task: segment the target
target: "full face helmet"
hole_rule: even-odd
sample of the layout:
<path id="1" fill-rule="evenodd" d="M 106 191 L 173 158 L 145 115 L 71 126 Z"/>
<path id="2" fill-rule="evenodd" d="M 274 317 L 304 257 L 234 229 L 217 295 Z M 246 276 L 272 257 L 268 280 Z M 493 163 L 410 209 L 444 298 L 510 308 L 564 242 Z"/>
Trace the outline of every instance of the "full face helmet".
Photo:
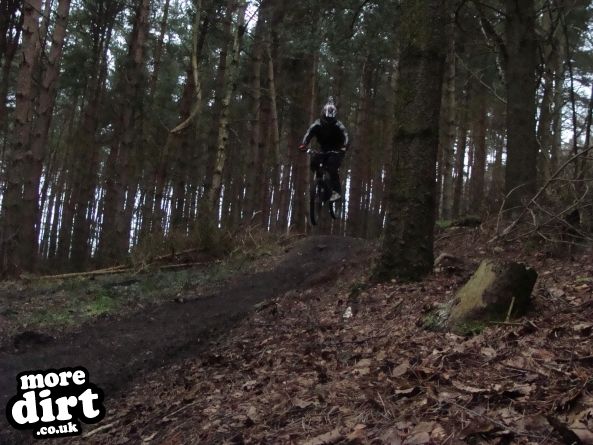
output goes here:
<path id="1" fill-rule="evenodd" d="M 334 103 L 333 97 L 329 97 L 328 101 L 324 106 L 322 110 L 321 116 L 321 120 L 326 123 L 335 123 L 337 120 L 337 109 Z"/>

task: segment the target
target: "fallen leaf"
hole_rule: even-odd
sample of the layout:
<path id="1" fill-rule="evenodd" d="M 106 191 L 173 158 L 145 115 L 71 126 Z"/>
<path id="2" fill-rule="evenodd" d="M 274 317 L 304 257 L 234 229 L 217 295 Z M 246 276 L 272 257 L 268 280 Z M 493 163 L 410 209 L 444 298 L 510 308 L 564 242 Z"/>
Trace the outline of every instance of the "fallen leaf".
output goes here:
<path id="1" fill-rule="evenodd" d="M 580 444 L 580 438 L 565 424 L 558 419 L 550 415 L 546 416 L 546 417 L 551 426 L 557 431 L 566 443 L 575 444 Z"/>
<path id="2" fill-rule="evenodd" d="M 253 421 L 256 422 L 254 421 L 258 420 L 258 413 L 256 408 L 254 407 L 256 406 L 250 406 L 247 412 L 248 417 Z"/>
<path id="3" fill-rule="evenodd" d="M 357 424 L 354 428 L 354 430 L 347 435 L 346 439 L 350 441 L 360 441 L 365 438 L 365 434 L 364 431 L 366 427 L 366 425 L 362 424 Z"/>
<path id="4" fill-rule="evenodd" d="M 370 358 L 369 360 L 368 358 L 366 359 L 362 359 L 357 362 L 355 366 L 357 368 L 366 368 L 370 367 L 372 362 Z"/>
<path id="5" fill-rule="evenodd" d="M 257 384 L 257 381 L 255 380 L 248 380 L 250 381 L 246 381 L 242 386 L 242 389 L 246 390 L 250 390 L 254 388 Z"/>
<path id="6" fill-rule="evenodd" d="M 426 444 L 430 442 L 430 434 L 427 432 L 419 432 L 421 433 L 417 433 L 410 436 L 404 441 L 404 445 L 421 445 Z"/>
<path id="7" fill-rule="evenodd" d="M 458 381 L 453 380 L 452 382 L 451 382 L 454 387 L 463 391 L 473 394 L 483 394 L 489 392 L 489 390 L 481 388 L 474 387 L 467 385 L 464 384 Z"/>
<path id="8" fill-rule="evenodd" d="M 293 401 L 293 405 L 301 409 L 305 409 L 313 405 L 314 403 L 310 401 L 305 401 L 300 399 L 296 399 Z"/>
<path id="9" fill-rule="evenodd" d="M 574 331 L 583 336 L 586 336 L 590 334 L 593 329 L 593 324 L 591 323 L 579 323 L 575 325 L 574 324 L 573 329 Z"/>
<path id="10" fill-rule="evenodd" d="M 412 434 L 415 434 L 423 432 L 432 432 L 435 426 L 435 422 L 421 422 L 417 425 L 416 425 L 412 431 Z"/>
<path id="11" fill-rule="evenodd" d="M 402 376 L 407 373 L 410 368 L 410 366 L 409 362 L 404 362 L 393 369 L 392 374 L 391 372 L 392 377 L 398 377 Z"/>
<path id="12" fill-rule="evenodd" d="M 384 433 L 384 434 L 380 436 L 381 443 L 385 444 L 386 445 L 402 445 L 402 440 L 400 435 L 397 429 L 391 428 Z"/>
<path id="13" fill-rule="evenodd" d="M 440 424 L 436 424 L 430 435 L 431 436 L 431 440 L 437 443 L 443 443 L 447 435 L 445 430 Z"/>
<path id="14" fill-rule="evenodd" d="M 330 445 L 339 441 L 343 439 L 343 436 L 337 428 L 329 432 L 319 435 L 304 442 L 301 442 L 302 445 Z"/>
<path id="15" fill-rule="evenodd" d="M 496 350 L 490 347 L 482 347 L 480 353 L 481 351 L 481 354 L 489 358 L 493 358 L 497 356 Z"/>
<path id="16" fill-rule="evenodd" d="M 503 395 L 507 397 L 512 398 L 520 396 L 527 396 L 531 394 L 534 390 L 534 385 L 526 384 L 518 384 L 510 388 L 503 391 Z"/>
<path id="17" fill-rule="evenodd" d="M 412 387 L 407 389 L 395 390 L 394 393 L 396 395 L 406 397 L 412 397 L 420 393 L 420 388 L 418 387 Z"/>
<path id="18" fill-rule="evenodd" d="M 593 432 L 588 429 L 583 423 L 579 422 L 574 422 L 576 423 L 571 424 L 569 428 L 581 440 L 582 444 L 593 445 Z"/>

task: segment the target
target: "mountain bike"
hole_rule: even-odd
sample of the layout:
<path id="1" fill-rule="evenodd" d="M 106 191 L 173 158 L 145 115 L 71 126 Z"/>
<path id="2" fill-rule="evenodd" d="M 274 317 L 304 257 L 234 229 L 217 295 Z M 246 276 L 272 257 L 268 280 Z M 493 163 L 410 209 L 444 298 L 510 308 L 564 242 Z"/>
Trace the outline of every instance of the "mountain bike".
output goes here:
<path id="1" fill-rule="evenodd" d="M 316 163 L 312 171 L 312 179 L 310 183 L 310 203 L 309 207 L 310 221 L 312 225 L 317 225 L 319 218 L 324 207 L 328 208 L 330 214 L 333 219 L 338 219 L 341 206 L 341 201 L 330 201 L 332 191 L 330 175 L 325 166 L 325 162 L 328 155 L 342 152 L 338 151 L 317 151 L 309 148 L 307 152 L 312 158 L 317 156 Z"/>

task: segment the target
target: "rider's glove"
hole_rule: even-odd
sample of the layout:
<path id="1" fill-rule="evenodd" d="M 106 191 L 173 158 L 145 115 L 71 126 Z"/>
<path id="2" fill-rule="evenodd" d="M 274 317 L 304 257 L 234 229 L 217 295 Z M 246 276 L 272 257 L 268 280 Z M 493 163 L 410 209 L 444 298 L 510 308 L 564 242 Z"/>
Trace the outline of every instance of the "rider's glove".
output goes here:
<path id="1" fill-rule="evenodd" d="M 300 144 L 298 148 L 301 152 L 307 151 L 308 148 L 307 145 L 303 144 Z"/>

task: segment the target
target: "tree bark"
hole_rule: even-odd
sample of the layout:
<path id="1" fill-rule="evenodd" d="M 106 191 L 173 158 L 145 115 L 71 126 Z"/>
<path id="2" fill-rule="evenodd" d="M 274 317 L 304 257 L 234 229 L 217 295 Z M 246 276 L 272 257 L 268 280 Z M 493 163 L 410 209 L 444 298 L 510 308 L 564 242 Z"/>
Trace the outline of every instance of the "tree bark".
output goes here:
<path id="1" fill-rule="evenodd" d="M 73 153 L 72 189 L 74 196 L 71 204 L 73 208 L 68 210 L 68 214 L 74 221 L 66 221 L 63 217 L 62 222 L 66 227 L 73 227 L 72 246 L 70 258 L 71 270 L 83 270 L 91 256 L 90 238 L 93 221 L 90 214 L 96 202 L 99 160 L 100 154 L 97 140 L 97 130 L 99 119 L 99 114 L 104 98 L 108 67 L 108 53 L 111 43 L 116 17 L 122 7 L 116 2 L 108 2 L 104 9 L 97 11 L 95 18 L 97 25 L 92 29 L 93 39 L 93 45 L 91 69 L 86 88 L 88 100 L 83 110 L 82 122 L 76 133 L 76 141 L 87 149 Z"/>
<path id="2" fill-rule="evenodd" d="M 519 210 L 523 201 L 532 197 L 536 193 L 537 179 L 537 167 L 536 112 L 536 102 L 535 98 L 536 88 L 537 47 L 535 27 L 535 7 L 534 0 L 506 0 L 506 19 L 505 24 L 507 57 L 506 72 L 507 127 L 507 161 L 505 177 L 506 209 Z"/>
<path id="3" fill-rule="evenodd" d="M 476 96 L 476 120 L 473 133 L 474 145 L 474 161 L 472 166 L 469 193 L 469 212 L 476 215 L 481 215 L 484 197 L 486 159 L 486 121 L 487 117 L 486 98 L 483 92 L 478 92 Z"/>
<path id="4" fill-rule="evenodd" d="M 462 208 L 463 189 L 465 173 L 465 158 L 467 146 L 468 132 L 468 121 L 469 109 L 468 111 L 470 92 L 470 87 L 471 83 L 468 80 L 463 95 L 462 113 L 460 113 L 459 120 L 457 143 L 457 149 L 455 155 L 455 167 L 454 190 L 453 195 L 452 218 L 459 218 Z"/>
<path id="5" fill-rule="evenodd" d="M 23 195 L 24 212 L 23 216 L 24 220 L 29 222 L 24 229 L 28 232 L 27 238 L 35 240 L 30 248 L 36 248 L 36 243 L 39 236 L 39 226 L 41 222 L 41 210 L 38 205 L 41 177 L 46 154 L 52 117 L 55 103 L 57 83 L 59 75 L 60 65 L 70 8 L 70 0 L 59 0 L 57 8 L 56 21 L 51 38 L 52 42 L 46 65 L 43 70 L 43 74 L 38 101 L 37 113 L 31 145 L 33 160 L 32 168 L 29 173 L 30 179 L 26 184 Z M 35 251 L 29 251 L 27 255 L 35 256 Z"/>
<path id="6" fill-rule="evenodd" d="M 360 95 L 358 98 L 358 106 L 356 124 L 356 140 L 351 152 L 352 162 L 348 206 L 348 210 L 347 233 L 351 236 L 363 236 L 364 220 L 364 206 L 363 201 L 364 197 L 365 175 L 369 162 L 369 122 L 371 85 L 373 72 L 370 59 L 367 57 L 362 68 L 362 76 L 360 82 Z"/>
<path id="7" fill-rule="evenodd" d="M 33 167 L 34 162 L 31 147 L 33 112 L 33 78 L 35 65 L 39 57 L 40 48 L 39 33 L 39 15 L 41 7 L 41 0 L 25 0 L 23 7 L 22 48 L 22 56 L 17 83 L 14 131 L 15 139 L 11 155 L 8 160 L 9 167 L 7 171 L 5 188 L 2 205 L 2 233 L 0 237 L 2 255 L 0 269 L 6 273 L 17 273 L 21 270 L 31 270 L 35 264 L 36 239 L 32 235 L 36 232 L 26 228 L 35 227 L 35 220 L 30 217 L 25 210 L 28 206 L 36 204 L 24 201 L 23 191 L 31 177 L 28 173 Z M 24 220 L 26 214 L 30 219 Z"/>
<path id="8" fill-rule="evenodd" d="M 144 45 L 147 37 L 150 0 L 138 0 L 125 68 L 119 81 L 119 87 L 122 92 L 122 100 L 120 107 L 118 121 L 118 139 L 113 145 L 109 154 L 106 173 L 107 177 L 104 203 L 103 222 L 98 255 L 102 264 L 112 264 L 120 261 L 128 252 L 130 235 L 129 231 L 131 214 L 129 206 L 134 203 L 130 195 L 136 192 L 135 172 L 132 164 L 136 146 L 141 136 L 141 127 L 140 123 L 142 106 L 142 100 L 145 84 L 145 75 L 144 71 L 145 57 Z"/>
<path id="9" fill-rule="evenodd" d="M 13 64 L 13 60 L 16 54 L 19 44 L 23 21 L 23 14 L 19 17 L 16 15 L 19 9 L 20 1 L 11 0 L 0 3 L 0 65 L 1 69 L 0 86 L 0 131 L 4 128 L 7 123 L 6 114 L 6 105 L 10 80 L 10 75 Z"/>
<path id="10" fill-rule="evenodd" d="M 250 133 L 249 152 L 247 163 L 246 180 L 246 201 L 245 205 L 246 211 L 243 217 L 250 219 L 256 210 L 255 204 L 256 202 L 257 167 L 262 148 L 260 132 L 261 126 L 261 85 L 261 75 L 263 51 L 263 36 L 264 22 L 263 18 L 259 17 L 255 30 L 253 49 L 253 62 L 251 106 L 250 125 L 251 129 Z"/>
<path id="11" fill-rule="evenodd" d="M 375 280 L 383 281 L 396 277 L 407 280 L 420 279 L 433 269 L 433 237 L 435 218 L 435 188 L 442 81 L 445 58 L 442 42 L 444 38 L 447 6 L 440 0 L 403 0 L 401 8 L 400 48 L 400 73 L 396 93 L 396 127 L 393 167 L 395 171 L 389 189 L 389 211 L 380 258 L 373 274 Z"/>
<path id="12" fill-rule="evenodd" d="M 159 37 L 157 41 L 157 44 L 155 49 L 153 70 L 149 84 L 149 94 L 150 98 L 154 99 L 154 97 L 160 72 L 161 61 L 164 43 L 164 38 L 167 31 L 170 0 L 165 0 L 165 3 L 163 7 L 163 13 L 160 25 Z"/>
<path id="13" fill-rule="evenodd" d="M 443 109 L 444 113 L 443 120 L 444 127 L 441 131 L 440 143 L 442 156 L 442 191 L 441 218 L 446 220 L 451 218 L 453 199 L 453 174 L 452 163 L 454 156 L 456 102 L 455 104 L 456 63 L 455 40 L 455 14 L 451 14 L 450 20 L 447 27 L 448 41 L 448 48 L 446 64 L 444 103 Z"/>
<path id="14" fill-rule="evenodd" d="M 222 180 L 222 175 L 225 164 L 229 133 L 229 118 L 231 98 L 236 88 L 240 59 L 241 42 L 245 31 L 244 24 L 246 5 L 245 0 L 241 0 L 237 12 L 237 24 L 234 35 L 232 58 L 228 68 L 227 78 L 224 90 L 225 92 L 221 104 L 221 114 L 219 124 L 215 163 L 210 187 L 207 193 L 208 210 L 214 212 L 207 218 L 215 217 L 218 202 L 220 197 Z"/>

